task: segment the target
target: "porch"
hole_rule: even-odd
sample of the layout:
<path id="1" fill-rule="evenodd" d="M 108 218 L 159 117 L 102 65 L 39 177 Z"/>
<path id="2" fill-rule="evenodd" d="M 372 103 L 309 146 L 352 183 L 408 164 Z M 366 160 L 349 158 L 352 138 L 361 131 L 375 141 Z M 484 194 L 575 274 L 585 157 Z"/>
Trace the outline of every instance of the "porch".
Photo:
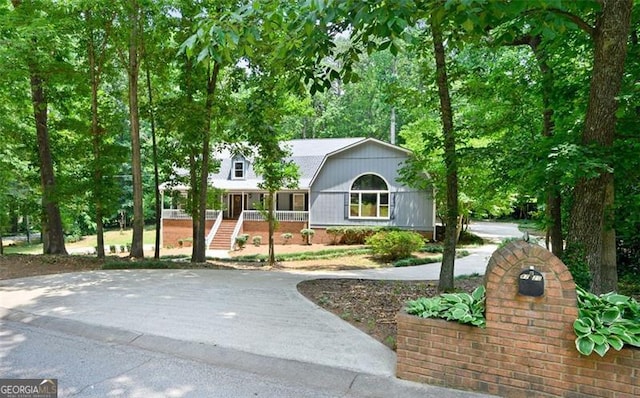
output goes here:
<path id="1" fill-rule="evenodd" d="M 227 218 L 228 212 L 219 210 L 207 210 L 206 216 L 208 233 L 206 237 L 206 244 L 208 249 L 217 250 L 229 250 L 233 249 L 236 237 L 242 233 L 249 233 L 254 236 L 261 234 L 266 242 L 266 216 L 262 210 L 242 210 L 237 218 Z M 179 240 L 192 237 L 191 220 L 191 215 L 182 209 L 163 209 L 162 216 L 162 246 L 177 246 Z M 308 211 L 276 210 L 275 217 L 280 225 L 279 233 L 289 232 L 297 233 L 308 225 L 309 215 Z"/>

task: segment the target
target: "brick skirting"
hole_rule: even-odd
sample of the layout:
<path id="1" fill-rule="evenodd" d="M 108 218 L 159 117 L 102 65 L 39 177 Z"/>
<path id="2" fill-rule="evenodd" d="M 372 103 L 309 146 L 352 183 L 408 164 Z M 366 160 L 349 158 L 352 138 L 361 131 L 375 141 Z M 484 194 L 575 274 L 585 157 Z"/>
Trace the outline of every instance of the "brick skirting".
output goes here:
<path id="1" fill-rule="evenodd" d="M 640 349 L 626 347 L 619 352 L 612 349 L 602 358 L 595 353 L 585 358 L 575 349 L 573 323 L 577 316 L 577 306 L 575 285 L 567 268 L 559 259 L 540 246 L 519 242 L 514 242 L 494 253 L 489 262 L 485 278 L 486 294 L 486 329 L 435 319 L 424 319 L 401 312 L 398 316 L 397 355 L 397 376 L 404 379 L 454 388 L 477 391 L 507 397 L 606 397 L 615 398 L 640 396 Z M 518 279 L 520 272 L 531 265 L 543 274 L 545 283 L 544 295 L 540 297 L 518 295 Z"/>

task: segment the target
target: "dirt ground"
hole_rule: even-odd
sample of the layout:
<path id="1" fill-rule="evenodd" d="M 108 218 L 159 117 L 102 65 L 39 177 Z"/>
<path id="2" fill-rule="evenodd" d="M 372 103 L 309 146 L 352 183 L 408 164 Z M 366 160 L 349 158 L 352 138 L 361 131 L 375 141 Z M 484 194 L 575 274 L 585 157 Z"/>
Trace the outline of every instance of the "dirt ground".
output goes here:
<path id="1" fill-rule="evenodd" d="M 318 305 L 333 313 L 395 350 L 396 328 L 395 316 L 407 300 L 436 295 L 437 281 L 379 281 L 355 279 L 319 279 L 301 282 L 298 286 L 300 293 Z M 0 280 L 59 273 L 86 271 L 101 269 L 105 261 L 92 256 L 69 255 L 65 256 L 22 255 L 13 254 L 0 256 Z M 328 270 L 342 270 L 381 267 L 390 266 L 377 262 L 367 254 L 329 259 L 281 262 L 273 270 L 283 269 Z M 343 248 L 343 246 L 307 245 L 277 245 L 276 254 Z M 264 264 L 209 261 L 207 264 L 195 265 L 204 268 L 212 267 L 267 270 Z M 258 254 L 266 254 L 267 246 L 247 246 L 243 250 L 230 253 L 231 256 Z M 480 276 L 456 282 L 458 288 L 465 291 L 471 291 L 482 282 Z M 161 256 L 190 256 L 191 248 L 161 250 Z M 106 261 L 132 261 L 124 254 L 117 256 L 108 256 Z M 145 253 L 146 258 L 152 258 L 154 253 Z M 185 263 L 185 267 L 194 268 L 193 264 Z"/>

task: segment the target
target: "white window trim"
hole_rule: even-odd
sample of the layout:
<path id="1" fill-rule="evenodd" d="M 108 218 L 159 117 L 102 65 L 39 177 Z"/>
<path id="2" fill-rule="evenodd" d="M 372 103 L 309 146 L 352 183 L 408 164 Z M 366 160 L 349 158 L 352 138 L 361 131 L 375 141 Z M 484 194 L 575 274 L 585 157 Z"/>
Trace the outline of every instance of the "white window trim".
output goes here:
<path id="1" fill-rule="evenodd" d="M 235 160 L 233 161 L 232 172 L 232 179 L 236 180 L 240 180 L 245 179 L 246 169 L 245 162 L 242 160 Z M 236 165 L 241 163 L 242 167 L 242 176 L 238 177 L 237 175 L 236 177 Z"/>
<path id="2" fill-rule="evenodd" d="M 389 189 L 389 185 L 385 178 L 376 173 L 364 173 L 354 178 L 350 186 L 349 195 L 349 219 L 364 220 L 390 220 L 391 216 L 390 207 L 391 193 Z M 382 179 L 387 187 L 387 190 L 352 190 L 353 184 L 355 181 L 365 175 L 375 175 Z M 376 194 L 376 216 L 361 216 L 362 212 L 362 194 Z M 351 213 L 351 194 L 358 194 L 358 216 L 352 216 Z M 381 216 L 380 213 L 381 208 L 380 197 L 381 194 L 387 194 L 387 216 Z"/>

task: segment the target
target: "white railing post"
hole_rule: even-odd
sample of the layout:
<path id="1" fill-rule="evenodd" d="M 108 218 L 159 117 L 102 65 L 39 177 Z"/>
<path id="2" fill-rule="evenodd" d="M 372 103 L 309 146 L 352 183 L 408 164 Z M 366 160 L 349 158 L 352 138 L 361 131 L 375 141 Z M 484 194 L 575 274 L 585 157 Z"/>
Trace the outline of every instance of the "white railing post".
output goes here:
<path id="1" fill-rule="evenodd" d="M 230 239 L 230 250 L 234 250 L 235 240 L 239 233 L 241 227 L 242 227 L 244 220 L 244 215 L 246 211 L 243 211 L 240 215 L 237 221 L 234 229 Z"/>

